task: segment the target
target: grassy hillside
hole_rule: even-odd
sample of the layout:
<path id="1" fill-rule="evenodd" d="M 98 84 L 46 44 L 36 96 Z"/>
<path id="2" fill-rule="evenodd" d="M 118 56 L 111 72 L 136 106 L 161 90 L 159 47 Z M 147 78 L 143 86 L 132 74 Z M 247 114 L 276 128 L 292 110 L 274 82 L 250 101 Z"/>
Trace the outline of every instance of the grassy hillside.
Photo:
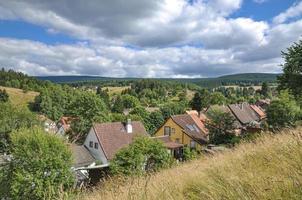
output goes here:
<path id="1" fill-rule="evenodd" d="M 302 129 L 292 131 L 286 131 L 280 134 L 274 135 L 267 134 L 261 137 L 254 142 L 239 145 L 236 149 L 216 155 L 212 157 L 204 158 L 169 169 L 147 177 L 130 179 L 126 180 L 122 179 L 114 179 L 105 183 L 93 192 L 88 192 L 78 198 L 83 200 L 114 199 L 219 199 L 224 199 L 228 200 L 245 199 L 302 199 Z"/>
<path id="2" fill-rule="evenodd" d="M 34 98 L 40 93 L 29 91 L 25 93 L 23 90 L 14 88 L 4 87 L 0 86 L 0 89 L 5 89 L 9 95 L 9 99 L 11 102 L 13 104 L 17 106 L 22 106 L 27 107 L 29 103 L 34 101 Z"/>

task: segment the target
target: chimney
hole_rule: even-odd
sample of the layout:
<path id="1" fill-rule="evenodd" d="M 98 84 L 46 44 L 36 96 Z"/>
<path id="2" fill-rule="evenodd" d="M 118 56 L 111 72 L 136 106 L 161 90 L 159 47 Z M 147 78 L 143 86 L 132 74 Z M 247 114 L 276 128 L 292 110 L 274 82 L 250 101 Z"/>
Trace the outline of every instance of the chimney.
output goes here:
<path id="1" fill-rule="evenodd" d="M 132 122 L 131 124 L 131 119 L 127 119 L 126 128 L 127 133 L 132 133 L 133 131 Z"/>

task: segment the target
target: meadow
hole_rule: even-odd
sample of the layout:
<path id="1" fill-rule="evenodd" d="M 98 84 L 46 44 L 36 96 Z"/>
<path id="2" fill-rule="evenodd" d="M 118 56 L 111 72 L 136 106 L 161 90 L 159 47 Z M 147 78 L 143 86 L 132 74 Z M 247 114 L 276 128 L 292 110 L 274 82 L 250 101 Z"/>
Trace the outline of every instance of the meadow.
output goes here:
<path id="1" fill-rule="evenodd" d="M 242 143 L 235 148 L 212 156 L 205 156 L 199 159 L 153 174 L 142 177 L 130 178 L 116 177 L 106 181 L 92 191 L 87 191 L 77 197 L 79 199 L 88 200 L 109 199 L 107 200 L 122 199 L 192 199 L 222 199 L 226 200 L 245 199 L 257 200 L 270 199 L 302 199 L 302 128 L 295 130 L 286 130 L 278 134 L 266 133 L 260 136 L 255 140 Z"/>

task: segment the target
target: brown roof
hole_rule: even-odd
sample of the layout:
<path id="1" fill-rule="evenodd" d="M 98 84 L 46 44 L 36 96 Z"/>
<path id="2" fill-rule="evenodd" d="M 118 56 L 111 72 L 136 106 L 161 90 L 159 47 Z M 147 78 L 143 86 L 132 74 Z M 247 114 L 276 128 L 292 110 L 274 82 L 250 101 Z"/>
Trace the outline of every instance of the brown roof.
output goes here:
<path id="1" fill-rule="evenodd" d="M 173 149 L 183 147 L 183 144 L 177 143 L 172 141 L 168 135 L 164 136 L 153 137 L 151 138 L 162 142 L 163 142 L 165 147 L 169 149 Z"/>
<path id="2" fill-rule="evenodd" d="M 228 106 L 222 105 L 211 105 L 210 108 L 209 106 L 205 112 L 205 116 L 207 116 L 207 113 L 212 111 L 214 110 L 218 110 L 224 113 L 230 113 L 235 119 L 234 126 L 237 128 L 242 128 L 242 126 L 240 122 L 241 121 L 238 121 L 237 117 L 232 112 Z"/>
<path id="3" fill-rule="evenodd" d="M 194 120 L 191 115 L 187 114 L 183 114 L 181 115 L 175 115 L 171 116 L 172 120 L 182 128 L 184 132 L 195 140 L 199 143 L 203 144 L 207 142 L 207 132 L 200 128 L 201 127 L 203 126 L 202 122 L 199 120 Z"/>
<path id="4" fill-rule="evenodd" d="M 262 119 L 266 118 L 266 114 L 261 108 L 256 105 L 250 105 L 251 107 L 257 114 L 260 118 L 261 119 Z"/>
<path id="5" fill-rule="evenodd" d="M 94 130 L 100 142 L 106 157 L 109 160 L 113 159 L 114 155 L 118 152 L 117 151 L 126 146 L 132 143 L 134 137 L 139 135 L 148 136 L 148 134 L 145 129 L 143 124 L 141 122 L 137 121 L 133 121 L 132 123 L 131 121 L 133 133 L 127 133 L 126 128 L 126 124 L 121 122 L 99 123 L 93 125 Z"/>
<path id="6" fill-rule="evenodd" d="M 73 161 L 73 166 L 76 167 L 84 167 L 89 165 L 96 161 L 95 160 L 93 157 L 86 148 L 86 147 L 82 145 L 77 145 L 73 144 L 70 146 L 74 160 Z"/>
<path id="7" fill-rule="evenodd" d="M 244 103 L 240 104 L 233 104 L 229 105 L 229 107 L 232 112 L 239 121 L 243 124 L 248 124 L 254 121 L 259 121 L 260 119 L 255 112 L 250 106 L 248 103 Z"/>

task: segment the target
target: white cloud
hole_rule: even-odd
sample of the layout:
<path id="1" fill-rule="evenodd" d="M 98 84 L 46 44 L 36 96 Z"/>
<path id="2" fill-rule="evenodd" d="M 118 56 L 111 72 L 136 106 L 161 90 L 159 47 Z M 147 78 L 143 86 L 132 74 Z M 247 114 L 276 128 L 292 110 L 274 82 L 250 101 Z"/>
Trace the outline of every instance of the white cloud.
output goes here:
<path id="1" fill-rule="evenodd" d="M 299 3 L 292 6 L 286 10 L 287 11 L 281 13 L 275 17 L 274 17 L 273 21 L 276 25 L 277 24 L 283 23 L 292 18 L 296 17 L 300 17 L 302 14 L 302 1 L 300 2 Z"/>
<path id="2" fill-rule="evenodd" d="M 269 0 L 252 0 L 256 3 L 261 4 L 267 2 Z"/>
<path id="3" fill-rule="evenodd" d="M 297 11 L 290 11 L 293 9 L 297 10 L 298 4 L 289 9 L 274 19 L 279 22 L 272 25 L 265 21 L 256 21 L 250 18 L 231 18 L 231 14 L 239 9 L 242 4 L 242 0 L 196 0 L 191 3 L 184 0 L 128 0 L 126 4 L 121 0 L 91 0 L 87 2 L 75 0 L 71 3 L 67 0 L 57 1 L 37 1 L 33 0 L 21 1 L 14 0 L 0 2 L 0 19 L 21 20 L 45 27 L 49 34 L 63 33 L 76 38 L 89 41 L 70 45 L 47 45 L 40 42 L 4 38 L 0 38 L 0 66 L 10 67 L 34 75 L 61 75 L 80 74 L 116 77 L 196 77 L 216 76 L 224 74 L 250 72 L 280 72 L 280 52 L 300 37 L 302 28 L 302 20 L 299 19 L 290 23 L 283 23 L 290 18 L 299 16 Z"/>

